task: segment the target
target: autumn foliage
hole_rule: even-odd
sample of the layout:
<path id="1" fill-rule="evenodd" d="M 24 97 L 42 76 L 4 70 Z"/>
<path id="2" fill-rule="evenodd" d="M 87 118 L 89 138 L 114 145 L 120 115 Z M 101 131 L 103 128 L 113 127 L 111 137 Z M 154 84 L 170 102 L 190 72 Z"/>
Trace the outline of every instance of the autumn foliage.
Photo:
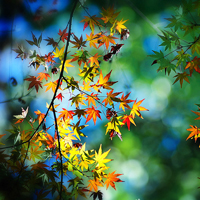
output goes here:
<path id="1" fill-rule="evenodd" d="M 100 143 L 98 151 L 92 149 L 88 150 L 86 144 L 81 143 L 82 137 L 88 137 L 84 131 L 84 128 L 92 124 L 95 126 L 104 116 L 108 119 L 105 128 L 105 134 L 108 134 L 107 139 L 122 139 L 121 126 L 127 126 L 130 131 L 130 124 L 136 125 L 135 120 L 136 116 L 142 118 L 142 111 L 147 111 L 147 109 L 141 106 L 143 100 L 129 99 L 130 93 L 125 94 L 121 91 L 115 91 L 113 85 L 117 84 L 117 80 L 111 82 L 112 70 L 108 74 L 103 74 L 101 67 L 101 62 L 107 62 L 119 53 L 130 33 L 125 24 L 127 20 L 117 18 L 119 14 L 113 7 L 103 9 L 100 16 L 85 16 L 82 20 L 83 32 L 79 38 L 73 30 L 72 22 L 73 16 L 77 6 L 81 3 L 76 0 L 66 27 L 62 28 L 58 31 L 59 40 L 58 41 L 50 37 L 43 39 L 42 34 L 37 38 L 32 32 L 32 40 L 27 40 L 28 44 L 36 48 L 32 53 L 27 51 L 20 45 L 14 50 L 17 54 L 16 58 L 26 59 L 30 59 L 30 66 L 34 68 L 37 75 L 30 75 L 24 79 L 27 85 L 27 90 L 38 95 L 45 92 L 51 95 L 51 99 L 46 104 L 46 111 L 35 110 L 33 114 L 29 114 L 29 107 L 23 108 L 18 114 L 14 116 L 15 122 L 12 129 L 7 130 L 11 135 L 7 138 L 13 145 L 1 148 L 0 157 L 2 165 L 11 173 L 16 175 L 15 184 L 23 182 L 22 189 L 25 196 L 32 194 L 36 195 L 38 199 L 48 199 L 46 195 L 50 194 L 56 199 L 76 199 L 79 195 L 85 197 L 89 194 L 95 198 L 102 199 L 101 187 L 112 188 L 116 190 L 116 183 L 123 182 L 120 176 L 123 175 L 109 169 L 108 164 L 113 160 L 108 158 L 110 149 L 103 153 L 103 147 Z M 40 43 L 44 42 L 52 47 L 52 51 L 45 54 L 40 54 Z M 70 103 L 64 107 L 60 105 L 64 99 Z M 91 31 L 89 35 L 83 33 L 86 28 Z M 52 121 L 52 125 L 47 126 L 47 120 Z M 71 75 L 72 70 L 77 73 L 75 77 Z M 64 183 L 64 177 L 67 177 L 68 183 Z M 48 160 L 52 160 L 53 164 L 48 165 Z M 0 136 L 5 138 L 7 134 L 0 135 Z M 53 128 L 55 133 L 50 133 Z M 3 151 L 6 149 L 10 151 Z"/>

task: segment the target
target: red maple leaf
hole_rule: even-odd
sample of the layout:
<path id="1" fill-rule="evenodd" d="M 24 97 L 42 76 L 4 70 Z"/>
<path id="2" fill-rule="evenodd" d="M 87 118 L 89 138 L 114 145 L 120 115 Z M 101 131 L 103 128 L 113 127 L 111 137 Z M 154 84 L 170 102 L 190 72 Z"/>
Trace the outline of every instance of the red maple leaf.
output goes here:
<path id="1" fill-rule="evenodd" d="M 30 76 L 30 78 L 27 78 L 23 80 L 31 81 L 31 83 L 29 85 L 28 90 L 33 87 L 35 87 L 37 93 L 40 85 L 41 89 L 42 87 L 41 82 L 42 84 L 42 82 L 38 80 L 37 79 L 35 76 Z"/>
<path id="2" fill-rule="evenodd" d="M 62 36 L 60 38 L 64 43 L 64 40 L 67 40 L 68 34 L 67 32 L 66 34 L 67 29 L 68 28 L 64 29 L 62 32 L 59 28 L 59 32 L 58 35 Z"/>
<path id="3" fill-rule="evenodd" d="M 59 93 L 56 97 L 57 99 L 61 100 L 62 103 L 62 98 L 65 97 L 61 94 L 63 93 Z"/>
<path id="4" fill-rule="evenodd" d="M 94 124 L 96 124 L 96 120 L 98 116 L 101 120 L 101 117 L 99 113 L 100 113 L 102 112 L 98 110 L 94 110 L 96 109 L 92 106 L 92 108 L 87 108 L 86 114 L 87 112 L 88 116 L 86 120 L 86 123 L 92 119 L 93 117 Z"/>

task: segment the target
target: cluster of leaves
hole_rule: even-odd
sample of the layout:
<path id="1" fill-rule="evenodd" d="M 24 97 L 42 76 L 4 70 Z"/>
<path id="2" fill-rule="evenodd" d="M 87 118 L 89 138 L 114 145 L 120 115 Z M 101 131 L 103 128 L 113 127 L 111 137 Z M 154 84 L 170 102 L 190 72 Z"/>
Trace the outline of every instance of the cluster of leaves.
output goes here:
<path id="1" fill-rule="evenodd" d="M 102 194 L 99 188 L 104 186 L 108 189 L 109 186 L 115 189 L 115 182 L 123 182 L 115 171 L 107 173 L 108 169 L 107 163 L 111 161 L 111 159 L 106 158 L 110 150 L 103 153 L 101 144 L 98 151 L 90 150 L 86 150 L 86 143 L 81 144 L 81 137 L 87 137 L 83 132 L 83 130 L 91 119 L 96 126 L 97 118 L 101 119 L 104 114 L 108 121 L 106 125 L 106 134 L 108 133 L 111 139 L 117 135 L 122 140 L 121 126 L 127 125 L 130 131 L 130 123 L 135 124 L 135 116 L 142 118 L 141 111 L 146 111 L 147 109 L 141 106 L 142 100 L 138 101 L 129 99 L 130 93 L 126 94 L 122 92 L 114 92 L 113 86 L 117 82 L 110 81 L 111 71 L 104 76 L 99 63 L 108 61 L 113 56 L 119 52 L 123 44 L 117 44 L 117 41 L 121 41 L 127 39 L 129 35 L 129 31 L 124 24 L 127 20 L 117 21 L 118 13 L 113 8 L 103 9 L 101 17 L 91 16 L 87 16 L 80 22 L 84 22 L 84 26 L 83 30 L 89 27 L 91 31 L 90 35 L 86 35 L 86 40 L 81 34 L 80 38 L 71 32 L 73 14 L 78 1 L 75 1 L 67 27 L 63 31 L 59 29 L 59 42 L 51 38 L 44 39 L 49 43 L 46 44 L 52 46 L 53 50 L 44 55 L 40 55 L 40 45 L 43 40 L 41 34 L 38 39 L 32 32 L 32 40 L 27 40 L 28 44 L 38 48 L 30 53 L 26 52 L 22 46 L 14 50 L 18 54 L 16 58 L 27 59 L 31 59 L 30 66 L 35 68 L 37 75 L 31 75 L 24 80 L 29 84 L 28 89 L 37 94 L 43 92 L 43 87 L 46 87 L 45 92 L 51 93 L 51 99 L 49 105 L 47 102 L 47 110 L 45 114 L 39 110 L 35 111 L 36 117 L 28 115 L 28 107 L 22 110 L 22 114 L 13 116 L 17 119 L 12 129 L 7 131 L 11 133 L 7 139 L 15 142 L 12 146 L 6 147 L 8 149 L 12 147 L 12 151 L 8 154 L 1 150 L 1 165 L 16 175 L 16 182 L 21 182 L 23 179 L 23 187 L 26 194 L 37 188 L 34 192 L 38 199 L 47 199 L 47 195 L 51 192 L 57 199 L 68 199 L 77 198 L 79 194 L 85 198 L 87 193 L 91 193 L 94 199 L 98 198 L 102 200 Z M 69 67 L 73 67 L 77 69 L 78 80 L 68 74 Z M 58 103 L 62 103 L 64 97 L 74 108 L 63 107 Z M 68 185 L 62 183 L 65 175 L 68 179 Z M 52 120 L 53 115 L 52 125 L 47 127 L 46 122 Z M 51 165 L 46 165 L 49 158 L 54 163 Z M 51 134 L 52 126 L 54 126 L 54 134 Z M 107 91 L 106 96 L 100 95 Z M 28 129 L 23 129 L 25 123 Z M 68 52 L 69 47 L 73 50 Z M 37 74 L 37 70 L 42 71 Z M 60 108 L 61 111 L 55 111 Z"/>
<path id="2" fill-rule="evenodd" d="M 200 73 L 200 2 L 197 0 L 194 1 L 190 0 L 188 1 L 184 0 L 181 6 L 176 9 L 176 15 L 172 15 L 172 17 L 167 19 L 170 23 L 166 27 L 167 30 L 162 31 L 163 35 L 159 35 L 163 43 L 159 46 L 165 46 L 164 52 L 160 50 L 160 52 L 154 51 L 154 55 L 149 55 L 155 59 L 152 64 L 152 65 L 156 64 L 160 65 L 157 71 L 165 70 L 165 75 L 167 72 L 169 76 L 172 70 L 177 74 L 173 77 L 176 78 L 173 84 L 180 81 L 181 89 L 184 80 L 189 83 L 189 78 L 195 73 Z M 196 141 L 199 136 L 200 130 L 197 126 L 189 125 L 192 127 L 186 130 L 191 132 L 187 139 L 192 138 Z M 200 116 L 200 112 L 199 104 L 197 104 L 198 108 L 198 111 L 191 111 Z"/>

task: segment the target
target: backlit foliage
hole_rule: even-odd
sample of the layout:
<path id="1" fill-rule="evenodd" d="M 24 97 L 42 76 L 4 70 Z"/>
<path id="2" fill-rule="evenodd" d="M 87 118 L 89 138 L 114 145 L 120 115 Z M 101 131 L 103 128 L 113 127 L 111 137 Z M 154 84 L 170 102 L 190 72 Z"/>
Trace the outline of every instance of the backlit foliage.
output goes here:
<path id="1" fill-rule="evenodd" d="M 34 193 L 38 199 L 48 199 L 47 195 L 51 193 L 56 199 L 76 199 L 79 195 L 85 197 L 89 194 L 95 199 L 97 198 L 102 199 L 102 193 L 99 189 L 103 187 L 109 188 L 110 186 L 116 190 L 115 184 L 123 181 L 118 177 L 123 174 L 119 174 L 114 171 L 108 171 L 108 164 L 113 160 L 107 157 L 111 149 L 103 152 L 103 145 L 99 145 L 99 149 L 96 151 L 92 149 L 88 150 L 86 143 L 81 143 L 82 137 L 90 137 L 85 134 L 84 130 L 93 120 L 94 126 L 105 116 L 107 120 L 105 127 L 105 134 L 109 135 L 108 139 L 112 139 L 117 135 L 120 138 L 114 138 L 122 140 L 122 133 L 120 130 L 122 126 L 127 126 L 130 131 L 130 123 L 136 125 L 135 118 L 139 117 L 143 119 L 141 111 L 148 110 L 140 105 L 144 100 L 136 100 L 129 99 L 130 93 L 125 94 L 121 91 L 115 91 L 113 86 L 117 81 L 110 81 L 112 71 L 104 75 L 101 68 L 101 63 L 108 61 L 120 51 L 123 45 L 122 42 L 129 37 L 129 31 L 126 26 L 126 20 L 122 19 L 118 20 L 118 12 L 113 8 L 103 8 L 102 12 L 99 17 L 87 15 L 82 20 L 83 32 L 79 38 L 73 30 L 72 21 L 75 10 L 81 3 L 76 0 L 66 27 L 58 31 L 59 41 L 50 37 L 43 39 L 42 34 L 37 38 L 32 32 L 32 40 L 27 40 L 28 44 L 36 48 L 31 53 L 20 46 L 13 50 L 18 54 L 16 58 L 26 59 L 30 59 L 30 66 L 36 69 L 37 75 L 30 75 L 24 79 L 28 90 L 37 95 L 45 92 L 51 95 L 51 99 L 46 104 L 46 111 L 34 110 L 35 115 L 29 114 L 29 108 L 22 108 L 22 112 L 14 116 L 15 122 L 12 129 L 6 131 L 11 132 L 7 140 L 14 145 L 0 148 L 9 150 L 7 151 L 1 150 L 0 155 L 1 165 L 11 173 L 16 175 L 16 184 L 24 182 L 22 186 L 24 195 Z M 52 46 L 52 51 L 45 54 L 41 54 L 40 47 L 42 42 L 46 42 L 46 44 Z M 72 106 L 61 106 L 63 99 Z M 84 33 L 84 29 L 90 29 L 90 35 Z M 73 70 L 77 74 L 76 78 L 70 74 Z M 64 183 L 64 176 L 67 176 L 68 184 Z M 47 126 L 47 120 L 52 121 L 52 125 Z M 49 165 L 49 160 L 53 160 L 53 164 Z M 7 136 L 4 133 L 0 138 Z M 54 134 L 49 133 L 53 129 Z M 25 124 L 28 128 L 24 130 Z M 194 51 L 196 51 L 196 47 L 193 47 Z M 102 95 L 104 92 L 106 96 Z"/>

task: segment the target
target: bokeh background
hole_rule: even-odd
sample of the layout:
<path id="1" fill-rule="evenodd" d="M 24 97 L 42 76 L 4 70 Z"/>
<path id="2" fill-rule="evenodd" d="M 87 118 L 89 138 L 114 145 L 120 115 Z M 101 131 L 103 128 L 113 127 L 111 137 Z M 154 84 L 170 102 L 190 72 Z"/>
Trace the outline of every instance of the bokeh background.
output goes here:
<path id="1" fill-rule="evenodd" d="M 174 12 L 175 6 L 179 6 L 181 2 L 172 0 L 163 1 L 157 0 L 134 0 L 113 1 L 111 0 L 93 1 L 85 0 L 84 4 L 91 15 L 99 15 L 102 8 L 113 6 L 120 12 L 119 19 L 128 19 L 126 25 L 130 31 L 130 36 L 117 56 L 113 58 L 112 62 L 103 62 L 101 66 L 105 75 L 112 69 L 112 80 L 118 82 L 115 86 L 116 91 L 131 92 L 131 98 L 140 100 L 146 98 L 141 105 L 150 110 L 142 113 L 144 119 L 136 118 L 137 127 L 131 125 L 131 132 L 122 127 L 123 143 L 116 137 L 111 141 L 105 133 L 106 118 L 97 121 L 97 126 L 91 126 L 85 131 L 88 136 L 86 140 L 88 149 L 92 148 L 97 150 L 100 144 L 103 144 L 103 151 L 110 149 L 109 158 L 115 159 L 108 165 L 118 173 L 122 174 L 121 179 L 126 182 L 116 184 L 116 191 L 112 188 L 103 191 L 105 200 L 161 200 L 200 200 L 199 181 L 200 174 L 199 169 L 200 165 L 199 144 L 193 140 L 186 141 L 189 125 L 198 125 L 198 121 L 194 121 L 195 114 L 190 111 L 196 109 L 195 103 L 199 103 L 198 75 L 194 75 L 189 84 L 183 83 L 182 90 L 178 83 L 172 85 L 174 81 L 173 73 L 168 77 L 162 72 L 157 73 L 155 65 L 151 66 L 152 58 L 146 55 L 153 54 L 152 50 L 159 51 L 161 42 L 158 36 L 167 24 L 165 18 L 169 18 Z M 42 112 L 46 111 L 45 102 L 49 103 L 50 93 L 44 96 L 41 92 L 39 98 L 32 93 L 24 98 L 25 104 L 16 100 L 27 93 L 27 84 L 22 80 L 29 75 L 34 75 L 35 71 L 29 64 L 27 60 L 16 59 L 17 54 L 13 51 L 20 44 L 31 50 L 35 49 L 24 40 L 31 40 L 31 30 L 38 38 L 42 32 L 43 39 L 50 37 L 59 38 L 58 34 L 59 29 L 63 30 L 67 24 L 73 1 L 65 0 L 9 0 L 1 1 L 0 14 L 0 126 L 0 134 L 4 134 L 10 128 L 13 121 L 13 115 L 21 113 L 21 108 L 29 106 L 30 114 L 38 109 Z M 83 23 L 79 22 L 88 14 L 80 7 L 75 12 L 72 27 L 72 31 L 79 37 L 90 32 L 88 27 L 83 33 Z M 50 46 L 44 41 L 41 45 L 41 53 L 44 54 L 52 50 Z M 68 71 L 73 75 L 77 72 L 72 68 Z M 65 100 L 63 100 L 63 107 L 70 104 Z M 12 101 L 9 99 L 17 99 Z"/>

